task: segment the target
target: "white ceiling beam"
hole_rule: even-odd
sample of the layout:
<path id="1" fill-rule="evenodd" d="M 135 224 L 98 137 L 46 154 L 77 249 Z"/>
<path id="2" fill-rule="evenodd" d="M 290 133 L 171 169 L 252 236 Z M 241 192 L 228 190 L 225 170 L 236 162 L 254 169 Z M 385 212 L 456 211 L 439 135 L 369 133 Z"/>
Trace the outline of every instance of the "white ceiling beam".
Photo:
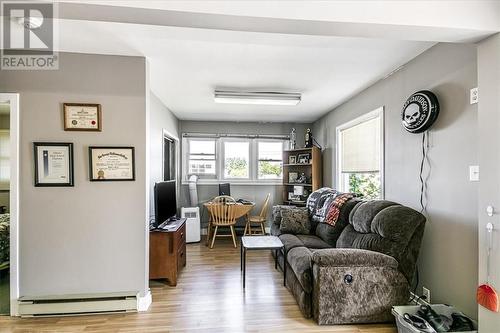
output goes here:
<path id="1" fill-rule="evenodd" d="M 122 23 L 207 29 L 254 32 L 326 36 L 355 37 L 418 41 L 447 42 L 457 43 L 476 42 L 499 31 L 489 23 L 489 28 L 476 29 L 445 26 L 443 24 L 432 26 L 426 26 L 426 19 L 421 25 L 416 25 L 413 19 L 408 19 L 408 24 L 396 23 L 401 21 L 390 20 L 380 22 L 374 17 L 349 21 L 340 21 L 328 21 L 324 16 L 322 20 L 311 20 L 292 18 L 261 17 L 182 11 L 148 8 L 125 7 L 76 2 L 61 2 L 59 8 L 59 17 L 65 19 Z M 154 3 L 168 5 L 170 1 Z M 425 13 L 416 13 L 424 17 Z M 456 21 L 448 22 L 449 26 Z M 120 4 L 121 0 L 113 3 Z M 392 5 L 398 2 L 391 1 Z M 415 12 L 410 17 L 414 18 Z M 138 5 L 142 3 L 132 2 Z M 432 8 L 427 12 L 432 12 Z"/>

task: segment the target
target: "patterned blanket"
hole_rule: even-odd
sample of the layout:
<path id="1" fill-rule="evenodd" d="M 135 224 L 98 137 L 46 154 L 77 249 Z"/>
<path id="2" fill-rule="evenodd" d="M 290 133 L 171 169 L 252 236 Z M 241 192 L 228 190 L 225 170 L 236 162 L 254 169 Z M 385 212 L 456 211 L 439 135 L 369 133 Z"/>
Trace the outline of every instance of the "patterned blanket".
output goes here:
<path id="1" fill-rule="evenodd" d="M 306 205 L 312 220 L 317 223 L 326 223 L 333 226 L 336 224 L 342 207 L 347 201 L 355 197 L 357 195 L 350 193 L 343 193 L 333 189 L 324 187 L 313 192 L 308 198 Z"/>

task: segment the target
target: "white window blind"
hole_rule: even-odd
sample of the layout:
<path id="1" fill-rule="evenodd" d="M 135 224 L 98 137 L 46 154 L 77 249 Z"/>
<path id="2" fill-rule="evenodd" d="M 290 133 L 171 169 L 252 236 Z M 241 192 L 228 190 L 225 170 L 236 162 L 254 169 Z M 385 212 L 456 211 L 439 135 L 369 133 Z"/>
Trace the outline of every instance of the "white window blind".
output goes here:
<path id="1" fill-rule="evenodd" d="M 380 117 L 376 117 L 365 121 L 348 128 L 340 130 L 340 135 L 341 145 L 340 149 L 341 173 L 363 173 L 380 171 L 380 154 L 381 140 Z"/>

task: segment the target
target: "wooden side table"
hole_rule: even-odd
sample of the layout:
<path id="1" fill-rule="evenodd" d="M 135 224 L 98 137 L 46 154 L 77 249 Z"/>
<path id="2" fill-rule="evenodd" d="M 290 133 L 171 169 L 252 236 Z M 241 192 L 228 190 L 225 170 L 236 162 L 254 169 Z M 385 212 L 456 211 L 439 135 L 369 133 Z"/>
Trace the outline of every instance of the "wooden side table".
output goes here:
<path id="1" fill-rule="evenodd" d="M 169 224 L 170 228 L 166 230 L 155 230 L 150 232 L 149 276 L 150 279 L 166 279 L 170 286 L 176 286 L 179 272 L 182 268 L 186 266 L 186 230 L 185 225 L 186 219 L 183 218 Z"/>
<path id="2" fill-rule="evenodd" d="M 275 236 L 243 236 L 241 239 L 241 244 L 240 253 L 241 257 L 240 268 L 243 274 L 243 288 L 245 288 L 246 280 L 246 252 L 249 250 L 273 250 L 277 251 L 282 250 L 284 254 L 284 266 L 283 270 L 284 276 L 284 286 L 286 286 L 286 252 L 283 244 L 279 238 Z M 275 260 L 275 269 L 277 269 L 278 252 L 276 253 Z"/>

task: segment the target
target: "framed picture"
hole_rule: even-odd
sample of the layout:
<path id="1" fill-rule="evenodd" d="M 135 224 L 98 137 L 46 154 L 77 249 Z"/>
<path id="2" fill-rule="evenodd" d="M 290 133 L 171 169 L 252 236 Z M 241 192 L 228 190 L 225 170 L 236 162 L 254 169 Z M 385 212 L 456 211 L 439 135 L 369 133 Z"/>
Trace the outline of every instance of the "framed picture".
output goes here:
<path id="1" fill-rule="evenodd" d="M 288 182 L 291 183 L 296 183 L 298 178 L 298 173 L 296 172 L 289 172 L 288 177 Z"/>
<path id="2" fill-rule="evenodd" d="M 34 150 L 35 178 L 34 187 L 57 187 L 74 186 L 73 148 L 73 143 L 38 142 L 33 142 Z"/>
<path id="3" fill-rule="evenodd" d="M 309 154 L 307 153 L 305 154 L 299 154 L 298 157 L 298 164 L 308 164 L 309 162 Z"/>
<path id="4" fill-rule="evenodd" d="M 289 156 L 289 164 L 296 164 L 296 157 L 294 154 L 293 156 Z"/>
<path id="5" fill-rule="evenodd" d="M 134 147 L 91 147 L 89 149 L 89 161 L 90 181 L 135 181 L 135 151 Z"/>
<path id="6" fill-rule="evenodd" d="M 102 126 L 101 113 L 101 104 L 91 104 L 69 103 L 63 103 L 64 115 L 64 131 L 101 131 Z"/>

